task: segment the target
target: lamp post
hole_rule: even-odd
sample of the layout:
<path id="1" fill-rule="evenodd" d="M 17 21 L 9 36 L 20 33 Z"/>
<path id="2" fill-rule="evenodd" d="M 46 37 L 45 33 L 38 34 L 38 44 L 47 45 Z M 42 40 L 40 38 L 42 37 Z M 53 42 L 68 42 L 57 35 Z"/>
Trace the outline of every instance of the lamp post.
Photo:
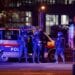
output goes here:
<path id="1" fill-rule="evenodd" d="M 46 6 L 45 5 L 41 5 L 39 9 L 38 18 L 38 23 L 40 28 L 44 29 L 45 21 L 45 16 Z"/>

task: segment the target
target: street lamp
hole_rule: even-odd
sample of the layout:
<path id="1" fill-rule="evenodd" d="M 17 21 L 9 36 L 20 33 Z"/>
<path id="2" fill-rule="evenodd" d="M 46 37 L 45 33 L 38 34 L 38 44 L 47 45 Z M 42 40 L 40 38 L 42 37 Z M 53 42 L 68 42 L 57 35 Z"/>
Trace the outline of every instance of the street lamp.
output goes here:
<path id="1" fill-rule="evenodd" d="M 41 7 L 42 12 L 43 11 L 47 8 L 43 5 Z"/>
<path id="2" fill-rule="evenodd" d="M 40 28 L 44 29 L 45 21 L 45 16 L 46 6 L 45 5 L 41 5 L 39 8 L 38 19 L 38 23 L 40 27 Z"/>
<path id="3" fill-rule="evenodd" d="M 43 4 L 39 5 L 38 9 L 39 7 L 39 12 L 46 12 L 47 8 L 47 5 L 46 4 Z"/>

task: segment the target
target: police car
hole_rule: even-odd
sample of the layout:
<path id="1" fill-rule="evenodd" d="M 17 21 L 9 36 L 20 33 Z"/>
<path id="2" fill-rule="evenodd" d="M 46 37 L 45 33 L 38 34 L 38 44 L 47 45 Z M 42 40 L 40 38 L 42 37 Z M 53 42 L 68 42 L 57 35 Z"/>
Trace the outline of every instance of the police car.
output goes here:
<path id="1" fill-rule="evenodd" d="M 2 61 L 7 61 L 9 57 L 10 58 L 15 57 L 13 58 L 18 57 L 19 57 L 19 49 L 20 51 L 19 46 L 18 38 L 19 34 L 19 29 L 14 29 L 10 28 L 8 29 L 4 28 L 0 28 L 0 57 Z"/>

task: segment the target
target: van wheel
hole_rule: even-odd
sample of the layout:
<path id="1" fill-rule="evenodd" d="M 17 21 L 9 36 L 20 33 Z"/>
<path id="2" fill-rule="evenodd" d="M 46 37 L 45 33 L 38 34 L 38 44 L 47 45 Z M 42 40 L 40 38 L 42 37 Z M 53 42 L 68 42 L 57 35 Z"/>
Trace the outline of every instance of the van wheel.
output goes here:
<path id="1" fill-rule="evenodd" d="M 4 56 L 3 57 L 2 55 L 1 60 L 5 62 L 8 61 L 8 57 Z"/>

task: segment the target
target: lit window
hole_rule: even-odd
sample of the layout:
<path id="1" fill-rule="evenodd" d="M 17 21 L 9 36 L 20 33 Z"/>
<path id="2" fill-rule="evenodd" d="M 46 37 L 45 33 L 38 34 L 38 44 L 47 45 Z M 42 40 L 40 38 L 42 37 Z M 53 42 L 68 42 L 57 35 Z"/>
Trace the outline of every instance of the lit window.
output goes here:
<path id="1" fill-rule="evenodd" d="M 26 12 L 26 16 L 27 16 L 31 17 L 31 12 Z"/>
<path id="2" fill-rule="evenodd" d="M 29 17 L 26 17 L 26 22 L 30 21 L 29 20 Z"/>
<path id="3" fill-rule="evenodd" d="M 65 4 L 72 4 L 75 0 L 65 0 Z"/>
<path id="4" fill-rule="evenodd" d="M 69 4 L 72 4 L 73 0 L 69 0 Z"/>
<path id="5" fill-rule="evenodd" d="M 19 14 L 17 12 L 13 12 L 15 13 L 12 13 L 12 22 L 18 22 L 19 20 Z"/>
<path id="6" fill-rule="evenodd" d="M 26 18 L 25 22 L 27 23 L 24 23 L 28 26 L 32 25 L 32 15 L 30 11 L 26 11 L 26 17 L 24 18 Z"/>
<path id="7" fill-rule="evenodd" d="M 63 25 L 65 25 L 69 24 L 69 16 L 65 15 L 61 15 L 61 24 Z"/>
<path id="8" fill-rule="evenodd" d="M 58 25 L 58 15 L 46 15 L 46 24 L 47 26 Z"/>
<path id="9" fill-rule="evenodd" d="M 28 26 L 32 25 L 30 23 L 26 23 L 27 27 Z"/>
<path id="10" fill-rule="evenodd" d="M 12 16 L 12 17 L 17 18 L 19 18 L 19 15 L 17 13 L 13 13 Z"/>
<path id="11" fill-rule="evenodd" d="M 58 25 L 58 15 L 52 15 L 46 14 L 46 33 L 49 34 L 50 34 L 50 29 L 51 31 L 50 27 L 54 25 Z"/>
<path id="12" fill-rule="evenodd" d="M 53 4 L 55 4 L 55 0 L 53 0 Z"/>

